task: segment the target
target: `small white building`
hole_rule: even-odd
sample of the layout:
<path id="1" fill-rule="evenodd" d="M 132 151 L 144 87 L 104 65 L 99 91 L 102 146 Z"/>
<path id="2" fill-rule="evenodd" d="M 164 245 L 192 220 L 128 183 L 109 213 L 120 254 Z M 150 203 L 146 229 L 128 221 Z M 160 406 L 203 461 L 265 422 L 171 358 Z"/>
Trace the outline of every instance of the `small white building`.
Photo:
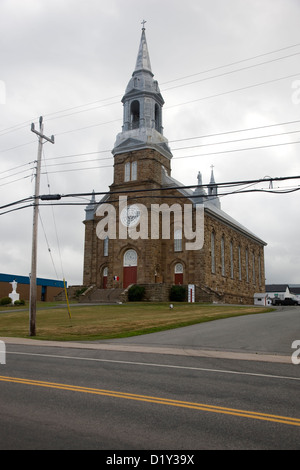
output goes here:
<path id="1" fill-rule="evenodd" d="M 254 296 L 254 305 L 256 305 L 267 306 L 271 304 L 271 300 L 269 298 L 267 293 L 255 293 Z"/>

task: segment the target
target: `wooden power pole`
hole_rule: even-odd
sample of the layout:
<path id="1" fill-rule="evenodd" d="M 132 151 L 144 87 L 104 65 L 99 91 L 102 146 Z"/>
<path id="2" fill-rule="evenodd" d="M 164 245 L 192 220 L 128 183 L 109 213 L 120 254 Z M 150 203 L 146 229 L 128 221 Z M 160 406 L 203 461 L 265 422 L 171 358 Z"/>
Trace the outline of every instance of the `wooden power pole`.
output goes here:
<path id="1" fill-rule="evenodd" d="M 31 131 L 39 136 L 39 140 L 37 162 L 35 180 L 34 208 L 33 213 L 33 221 L 32 244 L 32 258 L 31 263 L 30 286 L 30 306 L 29 311 L 30 325 L 29 332 L 30 336 L 36 336 L 36 313 L 37 291 L 37 284 L 36 280 L 37 274 L 37 244 L 38 226 L 39 204 L 40 179 L 41 165 L 42 151 L 44 140 L 48 141 L 54 144 L 54 136 L 48 137 L 43 134 L 43 117 L 39 118 L 40 131 L 35 130 L 34 122 L 31 125 Z"/>

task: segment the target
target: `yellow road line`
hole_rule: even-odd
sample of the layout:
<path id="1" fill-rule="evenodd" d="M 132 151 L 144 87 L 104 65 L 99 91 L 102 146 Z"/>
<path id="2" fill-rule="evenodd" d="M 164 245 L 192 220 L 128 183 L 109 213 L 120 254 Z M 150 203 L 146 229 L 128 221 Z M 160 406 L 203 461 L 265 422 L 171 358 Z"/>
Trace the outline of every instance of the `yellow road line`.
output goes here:
<path id="1" fill-rule="evenodd" d="M 7 382 L 17 383 L 25 385 L 29 385 L 78 392 L 107 396 L 117 398 L 121 398 L 158 404 L 173 406 L 223 414 L 275 422 L 290 425 L 300 426 L 300 419 L 296 418 L 282 416 L 244 410 L 211 405 L 176 400 L 158 397 L 148 396 L 122 392 L 93 388 L 64 384 L 11 377 L 7 376 L 0 376 L 0 381 Z"/>

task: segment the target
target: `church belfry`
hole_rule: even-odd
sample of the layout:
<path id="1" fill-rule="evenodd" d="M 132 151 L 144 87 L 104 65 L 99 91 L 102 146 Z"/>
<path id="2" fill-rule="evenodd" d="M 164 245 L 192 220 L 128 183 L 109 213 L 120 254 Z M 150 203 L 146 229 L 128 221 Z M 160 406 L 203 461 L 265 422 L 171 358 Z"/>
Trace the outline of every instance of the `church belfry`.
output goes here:
<path id="1" fill-rule="evenodd" d="M 123 121 L 122 132 L 118 134 L 116 140 L 112 153 L 115 155 L 129 151 L 151 148 L 156 150 L 169 159 L 171 159 L 172 155 L 168 145 L 167 139 L 163 136 L 162 111 L 164 101 L 160 91 L 158 83 L 154 78 L 152 71 L 144 26 L 144 21 L 135 68 L 122 99 L 123 107 Z"/>

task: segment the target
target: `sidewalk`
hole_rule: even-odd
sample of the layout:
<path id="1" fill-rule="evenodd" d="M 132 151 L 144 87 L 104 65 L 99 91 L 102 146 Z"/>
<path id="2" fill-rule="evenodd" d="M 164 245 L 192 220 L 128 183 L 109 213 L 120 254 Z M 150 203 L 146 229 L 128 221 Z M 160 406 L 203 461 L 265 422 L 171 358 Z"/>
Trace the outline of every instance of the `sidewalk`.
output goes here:
<path id="1" fill-rule="evenodd" d="M 282 363 L 291 364 L 291 357 L 279 355 L 258 353 L 250 353 L 215 350 L 193 349 L 185 347 L 143 346 L 141 345 L 113 343 L 85 342 L 70 342 L 46 341 L 23 338 L 0 337 L 0 340 L 4 341 L 5 344 L 13 344 L 33 346 L 53 347 L 60 348 L 81 349 L 98 350 L 119 351 L 141 353 L 155 354 L 176 355 L 195 357 L 217 358 L 222 359 L 244 360 L 262 362 Z"/>

